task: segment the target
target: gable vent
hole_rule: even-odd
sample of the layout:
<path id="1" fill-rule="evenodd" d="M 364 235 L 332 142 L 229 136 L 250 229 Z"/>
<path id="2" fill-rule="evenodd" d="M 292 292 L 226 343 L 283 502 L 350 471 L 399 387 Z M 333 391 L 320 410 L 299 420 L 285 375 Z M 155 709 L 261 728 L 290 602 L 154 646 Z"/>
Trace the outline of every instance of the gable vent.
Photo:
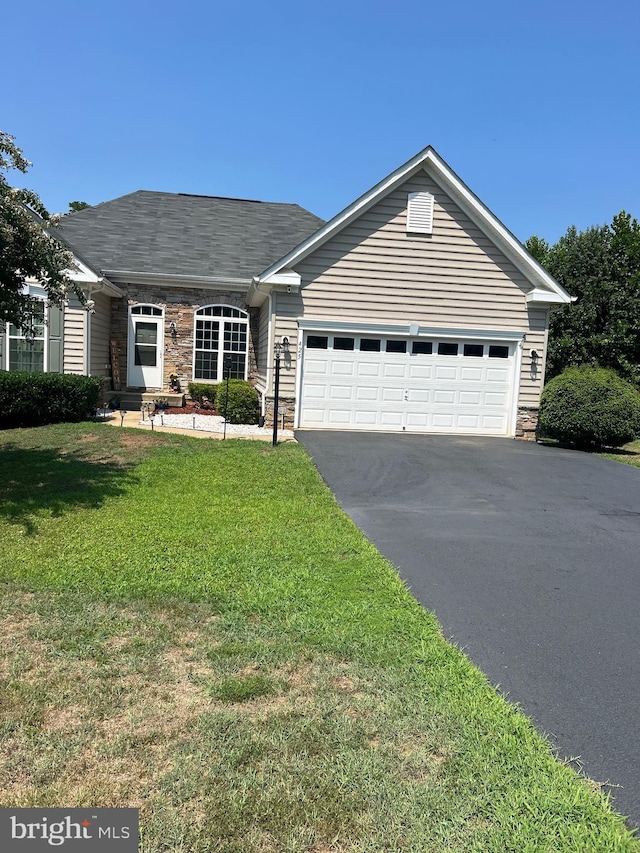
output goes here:
<path id="1" fill-rule="evenodd" d="M 434 196 L 427 192 L 408 193 L 407 224 L 406 229 L 408 233 L 418 233 L 431 234 L 433 230 L 433 222 Z"/>

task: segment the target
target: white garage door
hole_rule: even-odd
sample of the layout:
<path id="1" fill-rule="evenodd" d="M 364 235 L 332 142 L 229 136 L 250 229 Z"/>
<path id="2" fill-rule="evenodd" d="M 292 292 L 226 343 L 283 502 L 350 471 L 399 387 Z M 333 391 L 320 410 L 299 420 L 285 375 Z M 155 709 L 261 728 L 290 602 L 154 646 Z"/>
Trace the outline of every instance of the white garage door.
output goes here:
<path id="1" fill-rule="evenodd" d="M 509 435 L 515 371 L 515 343 L 443 339 L 418 339 L 354 336 L 309 331 L 303 338 L 300 427 L 307 428 L 432 432 L 495 435 Z"/>

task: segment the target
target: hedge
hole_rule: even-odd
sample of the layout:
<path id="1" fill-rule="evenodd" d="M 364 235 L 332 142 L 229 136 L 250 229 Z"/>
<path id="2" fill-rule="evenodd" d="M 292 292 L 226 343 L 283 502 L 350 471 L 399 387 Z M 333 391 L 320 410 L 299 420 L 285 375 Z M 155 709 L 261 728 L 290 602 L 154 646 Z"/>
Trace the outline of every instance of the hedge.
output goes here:
<path id="1" fill-rule="evenodd" d="M 188 382 L 188 391 L 191 398 L 194 402 L 201 404 L 207 401 L 214 405 L 216 400 L 217 385 L 193 382 Z"/>
<path id="2" fill-rule="evenodd" d="M 618 447 L 640 436 L 640 393 L 636 387 L 619 376 L 613 370 L 583 365 L 569 368 L 549 382 L 544 389 L 541 400 L 539 423 L 542 435 L 584 448 L 596 448 L 604 446 Z"/>
<path id="3" fill-rule="evenodd" d="M 248 381 L 237 379 L 231 379 L 228 383 L 228 404 L 227 400 L 227 385 L 226 381 L 219 384 L 217 388 L 216 409 L 219 415 L 226 415 L 228 423 L 241 424 L 257 424 L 259 416 L 259 396 L 255 388 Z"/>
<path id="4" fill-rule="evenodd" d="M 0 428 L 29 427 L 62 422 L 78 422 L 94 414 L 101 401 L 103 378 L 49 373 L 16 372 L 0 372 Z"/>

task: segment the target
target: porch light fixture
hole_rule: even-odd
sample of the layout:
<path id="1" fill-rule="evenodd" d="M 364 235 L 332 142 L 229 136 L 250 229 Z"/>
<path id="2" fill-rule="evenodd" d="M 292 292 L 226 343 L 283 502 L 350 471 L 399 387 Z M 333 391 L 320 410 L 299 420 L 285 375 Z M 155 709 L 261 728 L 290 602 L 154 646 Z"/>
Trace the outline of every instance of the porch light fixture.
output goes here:
<path id="1" fill-rule="evenodd" d="M 171 335 L 173 340 L 175 341 L 177 337 L 177 326 L 175 322 L 171 321 L 169 324 L 169 331 Z"/>

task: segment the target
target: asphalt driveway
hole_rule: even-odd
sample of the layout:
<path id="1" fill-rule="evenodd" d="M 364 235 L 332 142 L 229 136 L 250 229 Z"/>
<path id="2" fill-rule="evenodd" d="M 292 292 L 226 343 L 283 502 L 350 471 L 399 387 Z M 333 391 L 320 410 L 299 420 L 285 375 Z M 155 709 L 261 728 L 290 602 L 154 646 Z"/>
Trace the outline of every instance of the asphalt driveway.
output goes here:
<path id="1" fill-rule="evenodd" d="M 562 757 L 575 759 L 586 774 L 610 790 L 616 808 L 640 826 L 640 470 L 582 453 L 505 439 L 303 431 L 296 434 L 341 504 L 379 550 L 394 563 L 420 603 L 437 614 L 446 635 L 465 649 L 470 658 L 548 734 Z"/>

